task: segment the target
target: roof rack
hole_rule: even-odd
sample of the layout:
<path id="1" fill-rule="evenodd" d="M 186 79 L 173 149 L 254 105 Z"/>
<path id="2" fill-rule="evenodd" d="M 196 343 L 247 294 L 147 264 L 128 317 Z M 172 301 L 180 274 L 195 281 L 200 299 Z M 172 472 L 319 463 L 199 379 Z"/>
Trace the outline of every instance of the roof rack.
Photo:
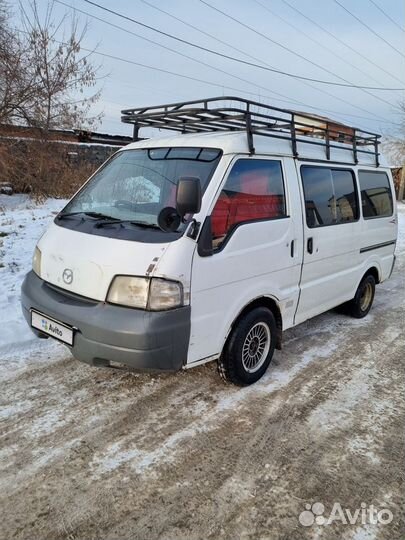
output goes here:
<path id="1" fill-rule="evenodd" d="M 293 110 L 274 107 L 258 102 L 231 96 L 225 96 L 198 100 L 122 110 L 121 122 L 134 124 L 133 139 L 139 141 L 139 129 L 143 127 L 153 127 L 185 133 L 193 133 L 227 131 L 246 131 L 248 146 L 250 154 L 255 154 L 253 136 L 257 135 L 280 139 L 291 140 L 292 152 L 295 157 L 299 156 L 299 143 L 313 144 L 324 147 L 326 160 L 331 160 L 331 148 L 347 149 L 352 153 L 352 162 L 358 164 L 358 154 L 368 154 L 374 156 L 375 166 L 379 167 L 379 153 L 380 135 L 345 125 L 325 117 Z"/>

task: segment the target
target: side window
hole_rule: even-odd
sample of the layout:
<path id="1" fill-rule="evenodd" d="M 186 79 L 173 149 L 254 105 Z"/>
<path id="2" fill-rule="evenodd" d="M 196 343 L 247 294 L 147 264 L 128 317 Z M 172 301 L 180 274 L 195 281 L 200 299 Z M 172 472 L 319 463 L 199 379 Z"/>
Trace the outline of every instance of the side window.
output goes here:
<path id="1" fill-rule="evenodd" d="M 312 228 L 356 221 L 359 217 L 359 213 L 356 188 L 354 176 L 352 170 L 324 167 L 302 166 L 301 171 L 305 198 L 306 220 L 308 227 Z"/>
<path id="2" fill-rule="evenodd" d="M 334 224 L 334 219 L 332 207 L 333 195 L 333 190 L 332 177 L 330 169 L 318 167 L 305 167 L 301 168 L 305 199 L 306 218 L 307 224 L 310 228 L 327 225 Z"/>
<path id="3" fill-rule="evenodd" d="M 332 176 L 336 206 L 336 222 L 340 223 L 356 221 L 359 217 L 359 211 L 357 199 L 357 192 L 353 172 L 349 170 L 336 169 L 332 169 Z"/>
<path id="4" fill-rule="evenodd" d="M 391 216 L 393 212 L 393 205 L 392 194 L 388 177 L 385 172 L 373 171 L 359 171 L 359 179 L 361 195 L 363 215 L 364 219 L 369 219 L 375 217 Z"/>
<path id="5" fill-rule="evenodd" d="M 213 243 L 214 248 L 220 247 L 226 237 L 238 224 L 258 220 L 269 220 L 286 216 L 286 206 L 281 162 L 272 160 L 246 159 L 239 159 L 233 167 L 229 175 L 216 203 L 211 216 Z"/>

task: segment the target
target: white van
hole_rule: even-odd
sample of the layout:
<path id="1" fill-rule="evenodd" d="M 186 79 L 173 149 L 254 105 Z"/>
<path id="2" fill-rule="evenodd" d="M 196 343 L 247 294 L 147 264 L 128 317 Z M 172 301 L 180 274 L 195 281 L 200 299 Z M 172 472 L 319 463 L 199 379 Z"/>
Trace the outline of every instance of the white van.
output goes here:
<path id="1" fill-rule="evenodd" d="M 40 337 L 54 337 L 67 345 L 75 357 L 92 365 L 153 370 L 179 370 L 217 359 L 221 376 L 239 385 L 254 383 L 266 372 L 275 348 L 281 349 L 283 331 L 336 306 L 346 304 L 347 312 L 355 317 L 365 317 L 371 308 L 376 285 L 391 276 L 398 228 L 391 171 L 379 164 L 379 136 L 316 116 L 267 106 L 239 98 L 227 97 L 123 111 L 123 121 L 134 124 L 134 139 L 141 127 L 156 127 L 175 132 L 174 136 L 139 140 L 119 151 L 98 170 L 63 209 L 39 241 L 34 253 L 33 268 L 22 285 L 22 309 L 29 325 Z"/>

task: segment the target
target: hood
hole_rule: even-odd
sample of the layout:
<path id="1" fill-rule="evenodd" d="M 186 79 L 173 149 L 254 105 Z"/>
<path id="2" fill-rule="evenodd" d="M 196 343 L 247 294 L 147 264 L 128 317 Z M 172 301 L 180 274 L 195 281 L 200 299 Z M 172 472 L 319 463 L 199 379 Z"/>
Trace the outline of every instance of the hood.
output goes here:
<path id="1" fill-rule="evenodd" d="M 84 233 L 65 228 L 52 224 L 38 244 L 41 254 L 41 278 L 47 282 L 76 294 L 99 301 L 104 301 L 113 278 L 117 275 L 131 275 L 146 276 L 152 273 L 156 265 L 166 250 L 169 244 L 158 243 L 150 244 L 104 237 Z"/>

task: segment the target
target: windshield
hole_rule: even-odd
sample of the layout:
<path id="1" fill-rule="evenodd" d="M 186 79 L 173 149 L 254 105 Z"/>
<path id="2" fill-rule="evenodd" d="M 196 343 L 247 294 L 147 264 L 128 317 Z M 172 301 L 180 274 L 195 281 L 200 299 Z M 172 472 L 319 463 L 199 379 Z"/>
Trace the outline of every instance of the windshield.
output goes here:
<path id="1" fill-rule="evenodd" d="M 176 190 L 178 180 L 182 177 L 197 177 L 200 181 L 203 193 L 217 165 L 221 155 L 221 151 L 217 149 L 203 148 L 168 147 L 162 148 L 126 150 L 118 153 L 101 169 L 92 178 L 68 204 L 60 215 L 74 214 L 94 217 L 98 214 L 112 219 L 152 225 L 157 225 L 157 219 L 160 212 L 164 207 L 176 207 Z"/>

